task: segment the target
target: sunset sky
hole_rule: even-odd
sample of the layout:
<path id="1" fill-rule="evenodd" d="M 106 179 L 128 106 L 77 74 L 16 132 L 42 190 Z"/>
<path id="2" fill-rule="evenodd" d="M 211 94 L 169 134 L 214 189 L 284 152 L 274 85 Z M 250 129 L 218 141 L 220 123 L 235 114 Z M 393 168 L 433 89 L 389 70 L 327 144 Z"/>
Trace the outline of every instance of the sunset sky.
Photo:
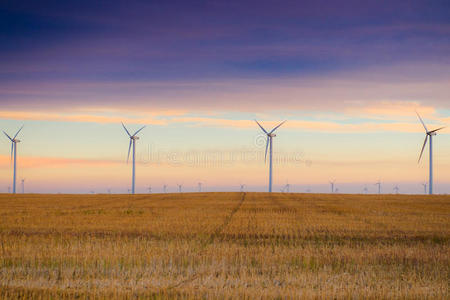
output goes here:
<path id="1" fill-rule="evenodd" d="M 289 181 L 292 192 L 329 192 L 328 180 L 335 179 L 340 193 L 360 193 L 366 185 L 370 193 L 376 192 L 375 182 L 381 179 L 383 192 L 392 193 L 396 184 L 402 193 L 424 193 L 421 184 L 428 180 L 428 148 L 418 165 L 417 161 L 425 135 L 414 110 L 418 110 L 430 128 L 450 125 L 450 1 L 108 1 L 7 1 L 0 2 L 0 129 L 12 135 L 25 123 L 18 147 L 18 181 L 25 178 L 27 192 L 72 193 L 105 192 L 126 193 L 131 184 L 131 164 L 126 164 L 128 138 L 121 125 L 121 120 L 133 131 L 146 124 L 137 143 L 137 192 L 145 193 L 150 184 L 154 192 L 160 192 L 164 183 L 174 193 L 177 183 L 183 184 L 185 191 L 194 191 L 200 180 L 209 192 L 238 190 L 240 184 L 246 184 L 248 190 L 263 191 L 267 187 L 268 165 L 264 163 L 264 138 L 253 119 L 259 119 L 268 130 L 282 120 L 289 120 L 277 132 L 274 142 L 274 191 Z M 450 128 L 445 128 L 434 139 L 435 193 L 450 193 Z M 6 192 L 12 184 L 9 140 L 3 135 L 0 139 L 0 192 Z"/>

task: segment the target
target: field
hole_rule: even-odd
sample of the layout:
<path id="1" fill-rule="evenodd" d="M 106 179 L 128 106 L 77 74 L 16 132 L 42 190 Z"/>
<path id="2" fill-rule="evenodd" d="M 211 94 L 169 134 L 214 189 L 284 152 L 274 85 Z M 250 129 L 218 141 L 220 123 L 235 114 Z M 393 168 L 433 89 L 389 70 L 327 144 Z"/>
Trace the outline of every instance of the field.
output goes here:
<path id="1" fill-rule="evenodd" d="M 414 298 L 449 299 L 450 257 L 450 196 L 375 195 L 250 193 L 193 193 L 187 194 L 120 195 L 0 195 L 0 298 L 44 299 L 53 298 L 109 299 L 138 298 L 249 298 Z"/>

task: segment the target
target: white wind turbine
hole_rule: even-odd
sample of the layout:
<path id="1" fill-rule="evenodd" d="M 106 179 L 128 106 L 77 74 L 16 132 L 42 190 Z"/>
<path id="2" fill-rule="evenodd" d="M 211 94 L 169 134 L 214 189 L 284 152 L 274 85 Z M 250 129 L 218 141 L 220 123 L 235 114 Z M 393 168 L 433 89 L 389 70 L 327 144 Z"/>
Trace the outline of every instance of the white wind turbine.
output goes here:
<path id="1" fill-rule="evenodd" d="M 290 188 L 290 184 L 289 183 L 285 183 L 287 184 L 281 188 L 281 192 L 284 193 L 284 192 L 289 193 L 290 191 L 289 192 Z"/>
<path id="2" fill-rule="evenodd" d="M 12 139 L 4 130 L 3 132 L 11 142 L 11 159 L 13 162 L 13 192 L 15 195 L 16 191 L 16 174 L 17 154 L 17 143 L 19 143 L 21 141 L 17 139 L 16 138 L 21 130 L 22 130 L 23 126 L 17 131 L 17 132 Z"/>
<path id="3" fill-rule="evenodd" d="M 163 192 L 166 193 L 167 193 L 167 186 L 165 183 L 163 186 Z"/>
<path id="4" fill-rule="evenodd" d="M 181 193 L 182 191 L 182 186 L 184 185 L 180 184 L 177 184 L 178 188 L 178 192 Z"/>
<path id="5" fill-rule="evenodd" d="M 23 179 L 21 180 L 22 190 L 22 194 L 26 193 L 25 192 L 25 179 Z"/>
<path id="6" fill-rule="evenodd" d="M 128 135 L 130 139 L 129 148 L 128 147 L 127 164 L 129 159 L 131 147 L 133 148 L 133 152 L 132 157 L 133 160 L 132 165 L 132 184 L 131 193 L 134 194 L 135 194 L 135 146 L 136 140 L 138 140 L 140 138 L 135 135 L 138 133 L 143 129 L 147 126 L 144 126 L 140 128 L 140 129 L 136 131 L 132 136 L 122 122 L 122 125 L 124 129 Z"/>
<path id="7" fill-rule="evenodd" d="M 331 186 L 331 193 L 334 193 L 335 191 L 335 187 L 334 189 L 335 181 L 337 180 L 332 180 L 334 181 L 329 181 L 329 182 Z"/>
<path id="8" fill-rule="evenodd" d="M 427 194 L 427 183 L 424 183 L 422 184 L 424 188 L 424 194 Z"/>
<path id="9" fill-rule="evenodd" d="M 269 163 L 269 192 L 272 192 L 272 168 L 273 162 L 272 158 L 273 150 L 273 137 L 277 136 L 274 134 L 275 130 L 279 128 L 280 126 L 286 122 L 286 120 L 282 122 L 271 130 L 270 132 L 267 132 L 260 124 L 256 119 L 255 121 L 261 129 L 267 136 L 266 146 L 265 155 L 265 162 L 267 157 L 267 152 L 270 144 Z"/>
<path id="10" fill-rule="evenodd" d="M 392 189 L 394 190 L 396 194 L 399 194 L 399 188 L 400 187 L 396 186 Z"/>
<path id="11" fill-rule="evenodd" d="M 429 195 L 433 194 L 433 164 L 432 145 L 432 137 L 436 135 L 436 132 L 446 127 L 440 127 L 440 128 L 428 131 L 428 130 L 425 124 L 420 116 L 416 110 L 416 113 L 425 130 L 426 134 L 426 135 L 423 146 L 422 147 L 418 161 L 419 163 L 421 158 L 429 136 Z"/>
<path id="12" fill-rule="evenodd" d="M 378 187 L 378 194 L 381 194 L 381 183 L 379 179 L 378 182 L 377 182 L 373 185 L 377 185 Z"/>
<path id="13" fill-rule="evenodd" d="M 240 184 L 240 192 L 244 192 L 245 186 L 245 184 Z"/>

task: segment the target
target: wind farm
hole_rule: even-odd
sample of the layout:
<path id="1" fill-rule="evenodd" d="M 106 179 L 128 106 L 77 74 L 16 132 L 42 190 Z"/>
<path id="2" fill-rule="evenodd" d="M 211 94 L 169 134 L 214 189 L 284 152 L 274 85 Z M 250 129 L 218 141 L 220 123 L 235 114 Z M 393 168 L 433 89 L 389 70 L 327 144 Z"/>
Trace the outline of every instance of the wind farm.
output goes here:
<path id="1" fill-rule="evenodd" d="M 450 299 L 448 280 L 450 272 L 450 110 L 449 1 L 251 1 L 73 1 L 0 1 L 0 129 L 3 133 L 0 144 L 0 299 L 328 299 Z"/>

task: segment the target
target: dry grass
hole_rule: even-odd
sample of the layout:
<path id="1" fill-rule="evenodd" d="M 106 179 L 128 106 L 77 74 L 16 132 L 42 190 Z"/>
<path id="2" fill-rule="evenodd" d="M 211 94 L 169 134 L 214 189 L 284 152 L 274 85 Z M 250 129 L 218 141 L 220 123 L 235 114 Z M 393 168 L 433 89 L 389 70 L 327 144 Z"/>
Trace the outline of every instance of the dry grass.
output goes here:
<path id="1" fill-rule="evenodd" d="M 199 193 L 195 194 L 124 195 L 0 195 L 0 297 L 45 299 L 52 298 L 153 298 L 414 298 L 445 299 L 449 297 L 450 196 L 282 194 L 250 193 Z"/>

